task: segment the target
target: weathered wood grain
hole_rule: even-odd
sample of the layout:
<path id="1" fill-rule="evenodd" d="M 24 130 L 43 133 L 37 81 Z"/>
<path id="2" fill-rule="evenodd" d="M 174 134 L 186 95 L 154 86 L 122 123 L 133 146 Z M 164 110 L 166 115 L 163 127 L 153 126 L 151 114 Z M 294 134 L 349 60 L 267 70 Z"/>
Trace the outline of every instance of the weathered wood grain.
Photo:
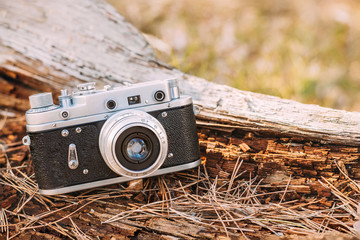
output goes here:
<path id="1" fill-rule="evenodd" d="M 213 130 L 201 129 L 198 134 L 200 141 L 200 147 L 202 156 L 206 163 L 207 170 L 210 176 L 215 177 L 217 176 L 222 179 L 229 180 L 231 175 L 239 161 L 241 161 L 238 171 L 243 179 L 247 179 L 252 176 L 256 176 L 259 179 L 263 179 L 262 183 L 266 185 L 270 188 L 285 187 L 291 177 L 289 189 L 299 194 L 309 194 L 330 197 L 330 189 L 325 190 L 317 185 L 316 179 L 326 178 L 327 180 L 335 183 L 340 180 L 345 178 L 360 179 L 360 163 L 359 165 L 360 153 L 358 147 L 352 147 L 333 145 L 322 145 L 316 144 L 312 145 L 311 142 L 300 143 L 294 142 L 289 138 L 268 138 L 252 136 L 235 137 L 233 136 L 222 136 Z M 359 188 L 355 192 L 360 191 Z"/>
<path id="2" fill-rule="evenodd" d="M 99 87 L 109 83 L 113 85 L 171 78 L 178 78 L 183 94 L 189 94 L 201 108 L 198 118 L 208 125 L 221 124 L 234 129 L 288 136 L 293 136 L 327 143 L 360 146 L 360 113 L 330 109 L 312 105 L 306 105 L 293 101 L 239 90 L 207 81 L 184 73 L 161 62 L 156 58 L 153 51 L 141 34 L 118 13 L 115 9 L 105 2 L 100 0 L 72 1 L 68 0 L 56 1 L 35 0 L 30 2 L 24 0 L 0 1 L 0 73 L 10 85 L 20 84 L 38 91 L 52 91 L 64 88 L 73 88 L 80 82 L 95 81 Z M 0 106 L 12 106 L 13 104 L 3 100 Z"/>
<path id="3" fill-rule="evenodd" d="M 241 186 L 246 179 L 258 177 L 258 197 L 248 197 L 266 204 L 273 202 L 276 206 L 285 201 L 298 201 L 302 208 L 313 210 L 329 210 L 341 202 L 335 199 L 331 189 L 320 184 L 318 179 L 324 177 L 347 196 L 357 196 L 360 192 L 356 184 L 348 184 L 348 178 L 360 178 L 359 148 L 350 146 L 360 146 L 360 114 L 307 105 L 274 97 L 243 91 L 217 84 L 186 74 L 159 61 L 141 34 L 109 5 L 102 0 L 69 1 L 15 0 L 11 1 L 0 1 L 0 107 L 12 108 L 22 111 L 28 108 L 27 96 L 40 91 L 57 91 L 62 88 L 74 88 L 78 83 L 94 81 L 101 87 L 106 84 L 121 84 L 171 78 L 178 78 L 183 94 L 190 94 L 201 108 L 198 119 L 201 153 L 206 166 L 203 170 L 218 181 L 213 187 L 221 190 L 221 184 L 234 181 Z M 196 192 L 194 200 L 208 196 L 203 186 L 194 190 L 188 172 L 176 174 L 176 178 L 168 176 L 145 180 L 147 184 L 130 184 L 121 199 L 118 186 L 109 186 L 104 195 L 99 193 L 102 200 L 91 203 L 81 200 L 86 193 L 80 193 L 79 197 L 60 198 L 56 197 L 47 212 L 32 194 L 23 206 L 24 193 L 7 184 L 0 184 L 0 208 L 16 211 L 20 205 L 24 207 L 20 214 L 30 219 L 8 214 L 11 235 L 15 239 L 58 239 L 71 236 L 83 239 L 99 237 L 103 239 L 189 239 L 197 238 L 214 239 L 227 239 L 226 234 L 235 239 L 241 236 L 239 232 L 224 233 L 219 222 L 210 226 L 190 221 L 194 215 L 190 214 L 187 221 L 179 215 L 164 213 L 164 202 L 159 201 L 159 207 L 155 212 L 150 208 L 138 219 L 114 221 L 107 221 L 122 212 L 139 209 L 151 200 L 156 202 L 163 193 L 158 184 L 148 193 L 150 181 L 156 184 L 157 179 L 162 179 L 170 188 L 167 193 L 175 199 L 180 195 Z M 18 173 L 20 184 L 31 178 L 22 175 L 32 176 L 31 159 L 27 158 L 28 150 L 21 145 L 21 135 L 25 134 L 24 119 L 19 122 L 7 119 L 5 128 L 0 125 L 1 145 L 10 147 L 0 149 L 0 164 L 11 162 L 13 166 L 22 165 L 24 173 Z M 248 216 L 236 226 L 248 230 L 247 236 L 257 239 L 265 238 L 263 225 L 248 220 Z M 354 222 L 352 216 L 338 208 L 334 214 L 349 226 Z M 48 223 L 46 227 L 31 229 L 33 218 L 40 220 L 38 224 Z M 310 140 L 348 145 L 344 146 L 313 144 Z M 336 222 L 329 222 L 330 229 L 344 229 Z M 203 210 L 200 215 L 215 214 L 209 207 Z M 176 207 L 179 201 L 170 207 L 180 210 L 191 201 Z M 235 181 L 232 175 L 245 171 Z M 237 217 L 246 215 L 233 209 Z M 1 231 L 0 238 L 5 238 L 8 232 Z M 240 167 L 234 172 L 236 163 L 242 161 Z M 344 235 L 344 239 L 351 239 L 351 235 Z M 6 170 L 0 178 L 5 179 Z M 326 220 L 318 218 L 319 224 Z M 290 138 L 281 138 L 277 136 L 290 136 Z M 62 208 L 72 204 L 72 208 Z M 328 239 L 325 235 L 318 238 Z M 286 234 L 299 233 L 290 231 Z"/>

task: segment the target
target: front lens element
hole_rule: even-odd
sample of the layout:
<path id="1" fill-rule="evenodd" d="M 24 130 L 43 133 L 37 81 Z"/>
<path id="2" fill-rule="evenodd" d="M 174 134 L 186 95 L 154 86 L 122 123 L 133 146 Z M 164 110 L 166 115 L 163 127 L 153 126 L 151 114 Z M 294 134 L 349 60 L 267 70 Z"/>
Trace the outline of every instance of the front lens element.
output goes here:
<path id="1" fill-rule="evenodd" d="M 118 112 L 111 116 L 103 125 L 99 136 L 99 146 L 102 157 L 109 168 L 119 175 L 130 178 L 136 178 L 148 176 L 152 174 L 162 166 L 167 156 L 168 148 L 168 141 L 166 131 L 160 122 L 148 113 L 134 109 L 131 109 Z"/>
<path id="2" fill-rule="evenodd" d="M 127 143 L 126 150 L 127 155 L 131 160 L 139 162 L 145 161 L 149 155 L 150 151 L 149 147 L 146 143 L 142 138 L 134 137 Z"/>
<path id="3" fill-rule="evenodd" d="M 135 171 L 141 171 L 151 166 L 156 160 L 160 152 L 160 144 L 159 140 L 154 132 L 146 127 L 135 126 L 129 128 L 122 132 L 116 140 L 115 149 L 115 155 L 117 160 L 121 165 L 130 170 Z"/>

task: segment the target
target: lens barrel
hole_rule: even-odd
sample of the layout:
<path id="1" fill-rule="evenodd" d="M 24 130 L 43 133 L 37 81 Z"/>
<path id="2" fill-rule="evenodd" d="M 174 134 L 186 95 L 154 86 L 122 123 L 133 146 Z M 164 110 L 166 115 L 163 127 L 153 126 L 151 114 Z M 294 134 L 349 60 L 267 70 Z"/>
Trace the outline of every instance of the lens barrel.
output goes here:
<path id="1" fill-rule="evenodd" d="M 132 178 L 146 177 L 161 167 L 166 158 L 168 149 L 168 142 L 166 133 L 163 127 L 159 121 L 147 113 L 139 110 L 124 110 L 115 114 L 106 121 L 103 126 L 100 133 L 99 140 L 100 151 L 105 162 L 115 173 Z"/>

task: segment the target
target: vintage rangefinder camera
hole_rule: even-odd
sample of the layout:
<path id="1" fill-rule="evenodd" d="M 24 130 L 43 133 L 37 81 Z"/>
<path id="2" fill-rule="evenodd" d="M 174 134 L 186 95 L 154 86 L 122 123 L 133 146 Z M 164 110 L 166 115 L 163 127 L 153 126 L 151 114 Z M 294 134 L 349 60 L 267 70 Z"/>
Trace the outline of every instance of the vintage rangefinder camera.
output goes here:
<path id="1" fill-rule="evenodd" d="M 127 181 L 137 178 L 159 175 L 197 167 L 200 163 L 200 159 L 195 119 L 191 96 L 180 96 L 176 80 L 164 80 L 135 84 L 123 87 L 116 87 L 106 86 L 102 89 L 96 90 L 94 83 L 78 84 L 78 91 L 68 94 L 67 90 L 62 90 L 59 99 L 60 105 L 53 105 L 52 93 L 42 93 L 29 96 L 31 109 L 26 112 L 27 130 L 28 135 L 23 138 L 24 144 L 29 145 L 36 177 L 40 193 L 46 195 L 60 194 Z"/>

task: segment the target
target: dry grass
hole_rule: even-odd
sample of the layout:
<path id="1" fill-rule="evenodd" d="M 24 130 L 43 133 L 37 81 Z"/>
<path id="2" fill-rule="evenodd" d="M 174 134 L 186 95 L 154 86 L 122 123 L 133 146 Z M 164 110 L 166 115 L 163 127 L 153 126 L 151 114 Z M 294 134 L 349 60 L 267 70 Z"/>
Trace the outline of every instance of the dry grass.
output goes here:
<path id="1" fill-rule="evenodd" d="M 347 196 L 345 192 L 336 188 L 324 178 L 318 181 L 324 186 L 331 189 L 333 206 L 320 210 L 313 210 L 307 207 L 322 200 L 310 197 L 306 202 L 298 200 L 287 201 L 284 197 L 289 191 L 287 185 L 282 191 L 264 191 L 260 180 L 253 178 L 246 180 L 239 178 L 241 161 L 238 161 L 229 181 L 223 181 L 217 178 L 211 179 L 203 165 L 196 170 L 147 179 L 144 184 L 144 188 L 138 191 L 128 189 L 123 185 L 95 189 L 73 194 L 46 197 L 39 194 L 33 176 L 26 174 L 26 161 L 22 166 L 11 167 L 8 161 L 6 166 L 0 170 L 0 187 L 9 186 L 17 191 L 17 202 L 0 210 L 0 230 L 7 239 L 12 239 L 27 231 L 48 228 L 50 232 L 55 232 L 60 236 L 72 239 L 95 239 L 92 235 L 86 232 L 78 226 L 79 222 L 77 214 L 88 208 L 93 209 L 89 212 L 96 216 L 94 209 L 98 205 L 106 207 L 107 214 L 103 224 L 116 222 L 141 225 L 154 218 L 162 218 L 177 221 L 184 221 L 199 227 L 220 233 L 225 233 L 229 238 L 240 234 L 246 239 L 250 239 L 268 232 L 277 236 L 286 236 L 290 234 L 310 235 L 327 232 L 340 231 L 356 236 L 357 232 L 352 226 L 355 220 L 359 219 L 357 208 L 359 200 L 358 196 Z M 28 214 L 25 205 L 35 203 L 43 207 L 35 214 Z M 134 196 L 144 196 L 143 200 L 134 200 Z M 351 180 L 352 184 L 360 189 L 358 182 Z M 263 200 L 273 196 L 275 200 L 268 202 Z M 64 220 L 68 220 L 69 224 L 64 224 Z"/>
<path id="2" fill-rule="evenodd" d="M 270 94 L 335 108 L 360 111 L 360 71 L 360 2 L 355 0 L 285 1 L 262 0 L 258 1 L 228 0 L 219 1 L 213 0 L 185 1 L 155 0 L 130 0 L 119 1 L 109 0 L 129 21 L 146 34 L 152 45 L 159 50 L 159 57 L 186 72 L 214 81 L 228 84 L 241 89 Z"/>
<path id="3" fill-rule="evenodd" d="M 353 227 L 359 219 L 359 212 L 358 208 L 360 189 L 359 181 L 350 178 L 339 163 L 335 162 L 344 178 L 336 182 L 336 186 L 325 178 L 316 180 L 332 193 L 330 197 L 323 197 L 312 195 L 298 195 L 288 186 L 293 177 L 289 176 L 288 184 L 271 188 L 256 177 L 243 178 L 244 173 L 240 170 L 243 163 L 240 159 L 237 160 L 229 179 L 222 179 L 218 176 L 214 178 L 209 177 L 206 166 L 202 165 L 197 169 L 145 179 L 143 184 L 119 184 L 75 193 L 52 196 L 43 196 L 39 194 L 29 158 L 21 162 L 10 161 L 7 152 L 17 148 L 18 144 L 2 141 L 0 145 L 0 154 L 4 154 L 5 162 L 0 169 L 0 238 L 9 239 L 21 239 L 28 234 L 41 234 L 37 238 L 58 239 L 93 239 L 108 234 L 106 226 L 114 227 L 113 232 L 131 237 L 133 227 L 140 229 L 135 231 L 151 232 L 190 239 L 194 237 L 205 238 L 212 238 L 214 233 L 230 238 L 261 239 L 268 234 L 279 237 L 292 235 L 311 236 L 320 233 L 328 233 L 339 232 L 346 233 L 355 238 L 360 230 Z M 24 123 L 23 118 L 9 118 L 5 123 L 13 122 Z M 166 227 L 161 228 L 162 223 L 171 224 L 172 228 Z M 160 227 L 152 223 L 161 218 Z M 185 227 L 173 230 L 178 224 Z M 357 194 L 349 195 L 350 190 L 354 190 Z"/>

